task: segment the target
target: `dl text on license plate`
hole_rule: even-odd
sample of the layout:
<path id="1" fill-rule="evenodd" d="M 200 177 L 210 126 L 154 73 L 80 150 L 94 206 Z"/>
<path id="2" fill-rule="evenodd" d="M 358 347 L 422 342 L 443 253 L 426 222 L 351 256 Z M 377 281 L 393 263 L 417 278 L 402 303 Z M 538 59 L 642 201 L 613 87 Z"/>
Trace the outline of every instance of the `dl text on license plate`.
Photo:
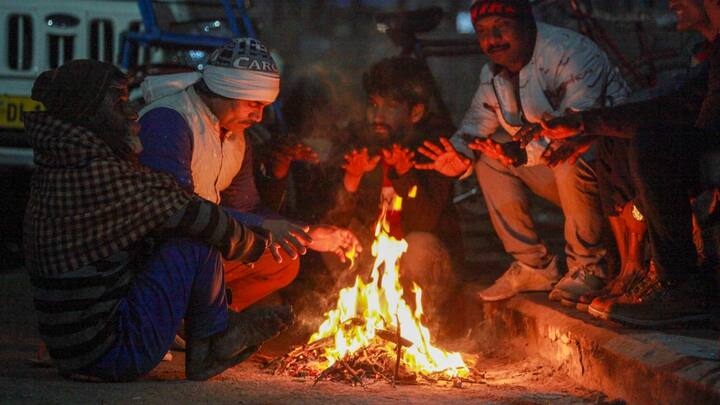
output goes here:
<path id="1" fill-rule="evenodd" d="M 0 128 L 6 128 L 23 129 L 23 116 L 25 112 L 35 111 L 43 109 L 41 104 L 28 97 L 18 96 L 12 96 L 0 95 Z"/>

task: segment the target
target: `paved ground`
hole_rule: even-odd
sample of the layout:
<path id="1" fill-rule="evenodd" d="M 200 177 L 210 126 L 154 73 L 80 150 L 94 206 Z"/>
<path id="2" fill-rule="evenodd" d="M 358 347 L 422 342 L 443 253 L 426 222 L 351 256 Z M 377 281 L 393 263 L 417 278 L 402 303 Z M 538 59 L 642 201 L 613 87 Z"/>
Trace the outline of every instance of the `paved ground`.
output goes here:
<path id="1" fill-rule="evenodd" d="M 164 362 L 146 378 L 138 382 L 123 384 L 99 384 L 68 381 L 59 377 L 53 369 L 33 367 L 28 361 L 33 355 L 38 341 L 28 288 L 27 276 L 22 272 L 0 273 L 0 365 L 0 403 L 224 403 L 308 403 L 334 401 L 345 403 L 381 403 L 385 402 L 444 403 L 477 402 L 510 404 L 515 403 L 555 403 L 559 404 L 602 403 L 606 399 L 602 394 L 580 387 L 563 373 L 549 366 L 538 358 L 527 358 L 514 351 L 497 350 L 478 356 L 478 368 L 486 372 L 482 384 L 466 385 L 463 389 L 433 386 L 402 386 L 394 388 L 385 383 L 376 383 L 365 388 L 327 382 L 322 382 L 313 387 L 312 381 L 282 376 L 272 376 L 263 370 L 258 362 L 251 360 L 211 381 L 203 383 L 185 381 L 183 369 L 184 354 L 176 352 L 172 362 Z M 282 336 L 275 342 L 271 343 L 264 353 L 273 354 L 285 350 L 296 337 Z"/>
<path id="2" fill-rule="evenodd" d="M 33 367 L 29 362 L 39 341 L 29 291 L 27 277 L 22 269 L 0 272 L 0 403 L 234 403 L 316 403 L 333 401 L 345 403 L 381 403 L 385 402 L 444 403 L 476 402 L 505 404 L 566 403 L 613 403 L 608 397 L 628 398 L 624 385 L 631 385 L 640 403 L 648 403 L 642 393 L 643 387 L 651 385 L 661 398 L 665 391 L 683 385 L 691 390 L 702 385 L 713 389 L 718 383 L 717 349 L 707 342 L 717 342 L 717 331 L 637 332 L 594 320 L 586 315 L 548 303 L 544 294 L 533 294 L 514 299 L 505 304 L 480 306 L 470 299 L 457 312 L 474 313 L 476 318 L 466 316 L 474 330 L 469 339 L 453 342 L 445 348 L 470 353 L 485 374 L 481 384 L 467 385 L 462 389 L 436 386 L 402 386 L 394 388 L 384 383 L 372 384 L 365 388 L 325 382 L 312 386 L 312 381 L 268 374 L 253 359 L 208 382 L 201 383 L 184 381 L 183 353 L 175 353 L 173 361 L 164 362 L 144 380 L 125 384 L 102 384 L 82 383 L 60 379 L 53 369 Z M 462 273 L 463 278 L 475 287 L 492 282 L 510 262 L 492 231 L 481 203 L 477 198 L 463 202 L 465 237 L 471 263 Z M 557 210 L 541 202 L 535 212 L 542 235 L 555 252 L 562 251 L 562 219 Z M 318 318 L 304 317 L 296 330 L 264 346 L 265 354 L 281 354 L 293 343 L 302 343 L 306 337 L 300 330 L 314 330 Z M 607 396 L 600 391 L 616 393 Z"/>

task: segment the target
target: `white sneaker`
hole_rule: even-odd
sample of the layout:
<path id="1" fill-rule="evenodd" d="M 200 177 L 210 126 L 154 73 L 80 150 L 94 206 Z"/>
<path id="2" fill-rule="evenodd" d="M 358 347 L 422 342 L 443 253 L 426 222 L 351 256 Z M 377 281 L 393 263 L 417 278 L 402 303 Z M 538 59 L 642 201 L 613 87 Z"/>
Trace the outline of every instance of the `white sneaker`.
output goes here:
<path id="1" fill-rule="evenodd" d="M 555 286 L 548 296 L 551 301 L 567 301 L 573 303 L 577 303 L 581 296 L 602 289 L 605 284 L 605 271 L 599 264 L 593 264 L 573 269 L 566 274 Z"/>
<path id="2" fill-rule="evenodd" d="M 508 299 L 521 292 L 540 291 L 548 291 L 552 290 L 553 286 L 560 278 L 556 259 L 554 256 L 549 264 L 544 268 L 539 269 L 531 267 L 518 261 L 513 262 L 505 273 L 499 278 L 495 282 L 492 286 L 478 293 L 477 296 L 484 301 L 498 301 Z"/>

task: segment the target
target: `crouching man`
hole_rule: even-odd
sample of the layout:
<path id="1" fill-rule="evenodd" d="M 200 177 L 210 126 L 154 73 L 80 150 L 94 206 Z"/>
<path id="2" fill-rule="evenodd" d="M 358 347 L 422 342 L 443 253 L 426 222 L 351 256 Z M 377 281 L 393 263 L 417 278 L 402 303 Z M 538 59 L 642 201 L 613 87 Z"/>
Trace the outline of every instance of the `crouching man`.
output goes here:
<path id="1" fill-rule="evenodd" d="M 319 225 L 304 227 L 287 220 L 263 205 L 256 186 L 253 168 L 253 151 L 246 129 L 262 121 L 264 108 L 278 97 L 280 86 L 280 77 L 276 64 L 265 46 L 258 40 L 247 38 L 235 38 L 212 52 L 210 59 L 202 72 L 147 77 L 142 85 L 144 98 L 149 103 L 140 113 L 142 152 L 139 160 L 147 167 L 171 174 L 184 189 L 208 200 L 222 205 L 225 211 L 244 224 L 264 231 L 284 249 L 267 252 L 252 266 L 236 261 L 224 261 L 225 278 L 232 295 L 231 309 L 240 311 L 270 294 L 288 285 L 296 278 L 300 266 L 299 255 L 305 254 L 308 248 L 318 251 L 335 253 L 341 260 L 345 260 L 345 251 L 361 250 L 354 235 L 349 231 L 330 226 Z"/>
<path id="2" fill-rule="evenodd" d="M 464 254 L 457 213 L 452 203 L 452 179 L 435 172 L 415 170 L 414 150 L 425 141 L 435 141 L 444 133 L 450 133 L 453 129 L 448 123 L 430 112 L 432 78 L 427 68 L 419 60 L 403 57 L 382 59 L 372 66 L 362 79 L 366 97 L 366 121 L 351 137 L 345 158 L 343 181 L 336 196 L 337 205 L 328 215 L 333 223 L 350 226 L 364 242 L 372 239 L 375 225 L 379 213 L 385 212 L 390 235 L 408 242 L 408 250 L 401 260 L 401 282 L 405 290 L 411 290 L 413 281 L 423 289 L 427 320 L 431 327 L 438 326 L 438 331 L 449 331 L 442 323 L 456 321 L 452 309 L 457 307 L 459 284 L 454 270 L 462 266 Z"/>
<path id="3" fill-rule="evenodd" d="M 186 378 L 204 381 L 252 355 L 262 342 L 277 335 L 291 323 L 294 316 L 290 307 L 276 307 L 236 313 L 228 310 L 223 279 L 223 259 L 250 264 L 266 252 L 267 241 L 232 219 L 218 206 L 184 191 L 171 176 L 142 168 L 136 161 L 139 150 L 137 115 L 128 105 L 127 81 L 123 74 L 111 64 L 89 60 L 78 60 L 39 75 L 32 90 L 32 98 L 44 104 L 48 112 L 27 113 L 25 123 L 35 154 L 36 170 L 32 178 L 31 195 L 25 216 L 24 240 L 40 334 L 55 365 L 63 376 L 106 381 L 132 381 L 156 367 L 168 350 L 181 322 L 185 318 L 189 346 L 186 359 Z"/>

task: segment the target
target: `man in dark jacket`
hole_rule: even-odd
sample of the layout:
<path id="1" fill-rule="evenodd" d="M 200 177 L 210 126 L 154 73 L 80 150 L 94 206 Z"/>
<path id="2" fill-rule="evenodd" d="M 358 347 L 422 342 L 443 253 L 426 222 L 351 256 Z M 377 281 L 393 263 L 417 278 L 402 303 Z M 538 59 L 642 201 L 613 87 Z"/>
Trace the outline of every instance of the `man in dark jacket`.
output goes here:
<path id="1" fill-rule="evenodd" d="M 223 279 L 223 259 L 251 264 L 266 252 L 267 242 L 211 203 L 182 190 L 172 177 L 142 168 L 136 161 L 139 150 L 137 113 L 128 106 L 127 79 L 114 65 L 91 60 L 77 60 L 40 75 L 33 87 L 32 98 L 43 103 L 48 111 L 26 114 L 25 123 L 35 154 L 36 169 L 31 182 L 31 194 L 25 217 L 24 243 L 41 337 L 55 365 L 64 376 L 110 381 L 129 381 L 146 374 L 158 364 L 170 346 L 181 321 L 185 318 L 188 341 L 186 377 L 193 380 L 206 380 L 254 354 L 261 343 L 286 328 L 294 317 L 289 306 L 234 313 L 228 310 Z"/>
<path id="2" fill-rule="evenodd" d="M 608 109 L 589 111 L 545 122 L 543 135 L 555 139 L 562 139 L 580 132 L 596 135 L 631 139 L 630 168 L 636 190 L 639 211 L 647 221 L 654 264 L 654 268 L 644 281 L 630 292 L 617 298 L 603 308 L 607 318 L 638 326 L 660 326 L 681 322 L 708 319 L 714 284 L 698 269 L 696 252 L 692 237 L 692 226 L 690 197 L 703 187 L 719 185 L 718 180 L 705 177 L 709 170 L 701 165 L 709 155 L 720 151 L 720 46 L 717 35 L 720 24 L 720 6 L 716 0 L 704 0 L 704 7 L 713 28 L 702 33 L 709 43 L 707 60 L 708 74 L 689 81 L 676 93 L 643 102 L 630 104 Z"/>
<path id="3" fill-rule="evenodd" d="M 463 250 L 457 214 L 452 203 L 452 180 L 435 172 L 420 171 L 414 168 L 414 149 L 427 140 L 434 141 L 444 134 L 451 133 L 454 128 L 430 114 L 431 76 L 426 67 L 416 59 L 396 57 L 382 60 L 371 67 L 362 79 L 367 98 L 365 126 L 354 135 L 345 158 L 343 183 L 340 187 L 336 206 L 329 214 L 331 223 L 352 228 L 363 242 L 371 240 L 379 213 L 385 212 L 391 236 L 408 241 L 408 250 L 401 262 L 401 281 L 408 290 L 415 281 L 423 290 L 423 296 L 428 299 L 423 308 L 431 308 L 440 314 L 457 287 L 453 266 L 460 266 L 463 260 Z M 432 312 L 428 317 L 438 319 Z"/>

